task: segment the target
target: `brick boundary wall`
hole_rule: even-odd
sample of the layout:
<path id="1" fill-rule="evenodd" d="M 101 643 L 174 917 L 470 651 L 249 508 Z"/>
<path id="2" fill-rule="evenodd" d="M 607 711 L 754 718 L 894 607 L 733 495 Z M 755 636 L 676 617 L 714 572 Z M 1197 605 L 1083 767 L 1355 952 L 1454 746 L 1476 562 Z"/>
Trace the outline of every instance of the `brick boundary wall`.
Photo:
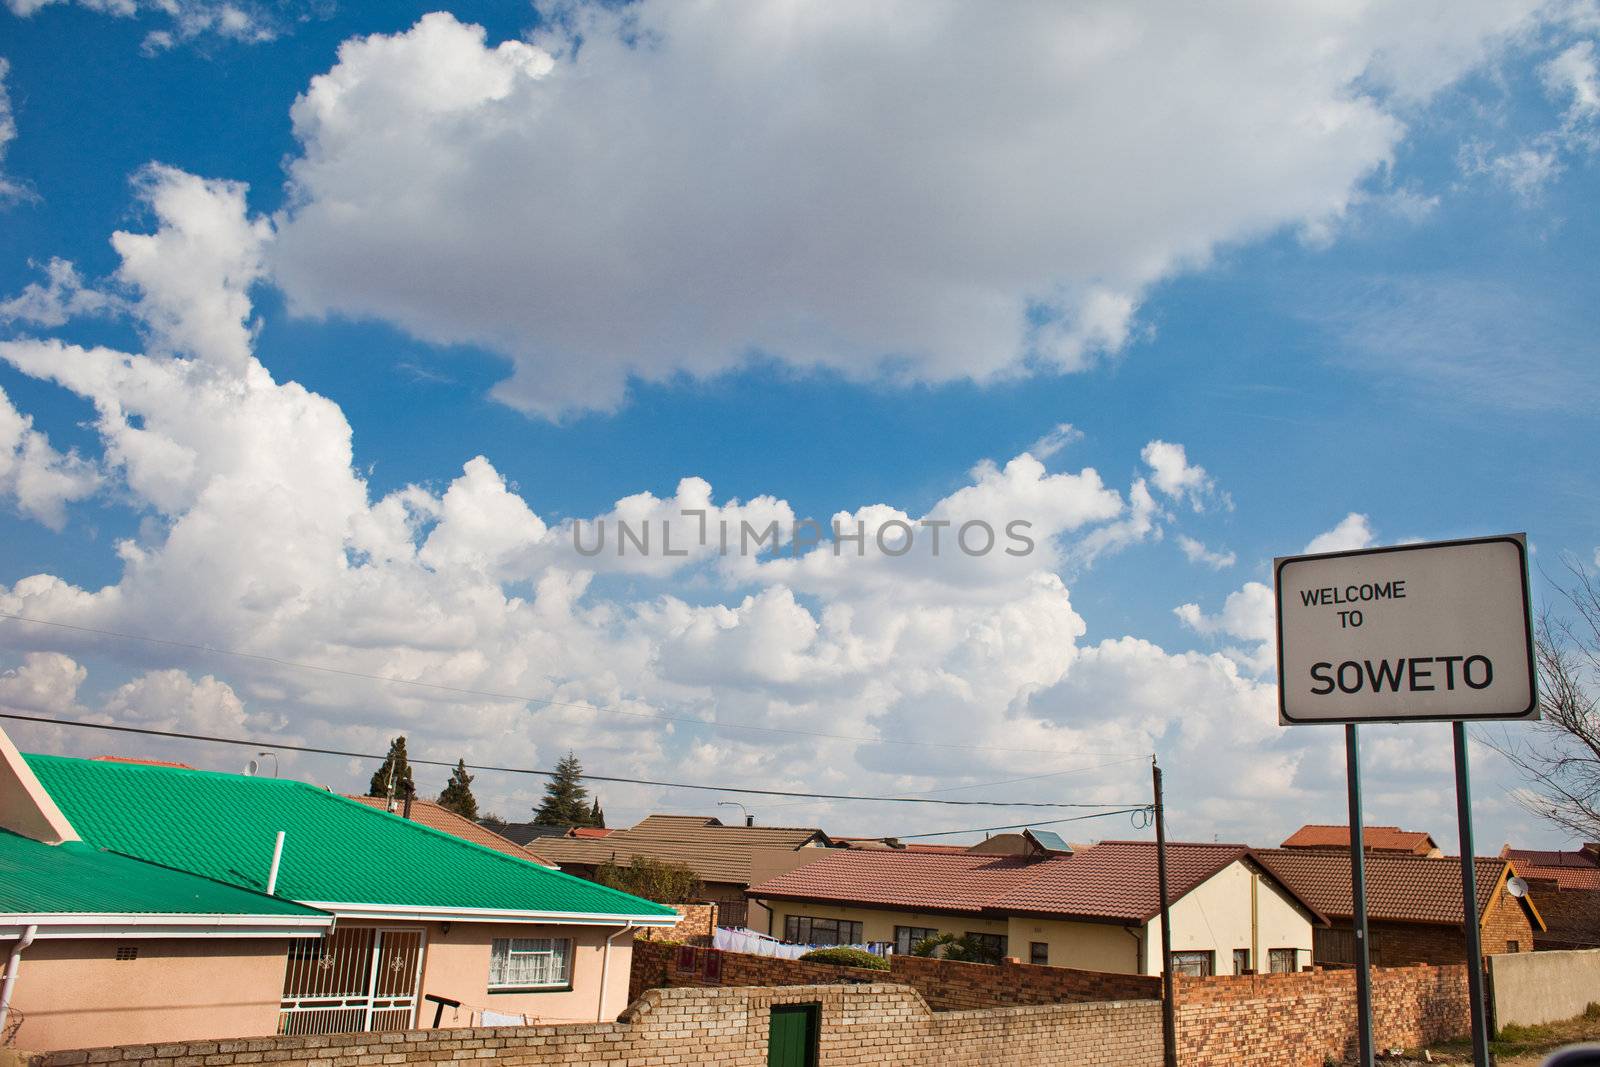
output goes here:
<path id="1" fill-rule="evenodd" d="M 629 997 L 634 1000 L 647 989 L 664 987 L 773 986 L 898 982 L 913 987 L 935 1011 L 970 1010 L 993 1007 L 1096 1001 L 1159 999 L 1160 983 L 1157 978 L 1015 963 L 986 965 L 908 956 L 892 956 L 890 972 L 708 949 L 634 942 Z"/>
<path id="2" fill-rule="evenodd" d="M 1236 1064 L 1248 1067 L 1320 1067 L 1329 1056 L 1340 1063 L 1354 1054 L 1357 1038 L 1354 971 L 1318 970 L 1298 973 L 1200 978 L 1177 976 L 1176 988 L 1179 1061 L 1189 1067 L 1222 1067 Z M 1415 1047 L 1471 1031 L 1465 965 L 1419 966 L 1374 969 L 1371 976 L 1375 1047 Z"/>
<path id="3" fill-rule="evenodd" d="M 1037 1067 L 1071 1062 L 1076 1067 L 1159 1067 L 1161 1060 L 1160 1011 L 1156 1001 L 1062 1004 L 934 1013 L 915 992 L 899 984 L 652 990 L 614 1023 L 510 1028 L 476 1028 L 196 1042 L 56 1052 L 30 1058 L 30 1067 L 73 1067 L 87 1063 L 125 1067 L 241 1067 L 270 1064 L 310 1067 L 354 1067 L 491 1061 L 499 1067 L 536 1067 L 561 1064 L 645 1065 L 715 1063 L 722 1067 L 765 1067 L 770 1010 L 774 1004 L 816 1003 L 822 1012 L 818 1067 Z"/>
<path id="4" fill-rule="evenodd" d="M 670 904 L 680 914 L 680 920 L 675 926 L 663 928 L 656 927 L 644 928 L 635 934 L 635 941 L 672 941 L 689 944 L 709 946 L 717 923 L 718 906 L 713 903 Z"/>

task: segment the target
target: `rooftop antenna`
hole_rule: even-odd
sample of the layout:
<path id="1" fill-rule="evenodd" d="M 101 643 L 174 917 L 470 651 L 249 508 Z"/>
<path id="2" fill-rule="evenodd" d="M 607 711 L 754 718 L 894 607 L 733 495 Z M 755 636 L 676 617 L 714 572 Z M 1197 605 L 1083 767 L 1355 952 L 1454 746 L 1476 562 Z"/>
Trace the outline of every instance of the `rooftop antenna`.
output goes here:
<path id="1" fill-rule="evenodd" d="M 1527 882 L 1520 877 L 1513 876 L 1507 879 L 1505 887 L 1508 894 L 1514 898 L 1521 899 L 1526 897 L 1529 888 Z"/>
<path id="2" fill-rule="evenodd" d="M 274 765 L 273 778 L 279 777 L 279 767 L 278 758 L 275 752 L 271 751 L 262 751 L 257 753 L 257 757 L 269 757 L 273 759 Z M 260 766 L 256 760 L 252 760 L 250 764 L 258 770 Z"/>

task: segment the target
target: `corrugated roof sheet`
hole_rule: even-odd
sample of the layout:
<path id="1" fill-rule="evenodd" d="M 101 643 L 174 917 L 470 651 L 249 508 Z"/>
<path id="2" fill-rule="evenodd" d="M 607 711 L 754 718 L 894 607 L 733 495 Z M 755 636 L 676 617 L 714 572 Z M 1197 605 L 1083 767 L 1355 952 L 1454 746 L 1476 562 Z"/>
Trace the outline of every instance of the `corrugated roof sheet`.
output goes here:
<path id="1" fill-rule="evenodd" d="M 750 896 L 823 901 L 920 911 L 1045 915 L 1143 923 L 1159 912 L 1156 847 L 1153 842 L 1106 842 L 1063 856 L 1042 859 L 1011 855 L 951 855 L 879 850 L 843 850 L 750 888 Z M 1253 855 L 1246 846 L 1234 844 L 1170 843 L 1168 849 L 1169 899 L 1175 901 L 1230 864 Z"/>
<path id="2" fill-rule="evenodd" d="M 0 914 L 245 916 L 284 917 L 314 917 L 326 914 L 282 898 L 269 896 L 113 853 L 77 841 L 50 846 L 0 829 Z"/>
<path id="3" fill-rule="evenodd" d="M 555 864 L 531 849 L 518 844 L 459 814 L 435 802 L 413 799 L 409 819 L 421 824 L 523 860 L 531 860 L 552 868 Z M 352 795 L 346 795 L 348 799 L 387 811 L 387 798 Z M 395 812 L 404 816 L 405 807 L 402 800 Z"/>
<path id="4" fill-rule="evenodd" d="M 1366 849 L 1378 851 L 1410 853 L 1424 855 L 1436 846 L 1427 832 L 1403 830 L 1396 826 L 1363 826 L 1363 842 Z M 1349 848 L 1350 830 L 1349 825 L 1308 824 L 1303 826 L 1282 843 L 1283 848 Z"/>
<path id="5" fill-rule="evenodd" d="M 596 866 L 609 860 L 626 865 L 636 856 L 686 864 L 702 881 L 748 885 L 751 878 L 751 851 L 760 848 L 798 849 L 815 838 L 827 839 L 818 828 L 726 825 L 714 818 L 701 816 L 652 815 L 629 829 L 617 829 L 603 838 L 551 838 L 538 840 L 540 852 L 560 865 Z"/>
<path id="6" fill-rule="evenodd" d="M 1463 923 L 1460 859 L 1380 853 L 1366 855 L 1365 866 L 1368 915 L 1371 920 L 1452 924 Z M 1353 912 L 1349 850 L 1263 849 L 1257 855 L 1285 881 L 1327 916 L 1348 919 Z M 1506 860 L 1479 856 L 1475 862 L 1478 915 L 1487 906 L 1505 868 Z"/>
<path id="7" fill-rule="evenodd" d="M 251 889 L 264 889 L 277 831 L 287 832 L 277 888 L 279 895 L 303 902 L 400 906 L 424 909 L 480 909 L 643 916 L 675 914 L 671 909 L 498 852 L 351 800 L 322 788 L 294 781 L 29 754 L 28 763 L 85 842 L 149 861 Z"/>

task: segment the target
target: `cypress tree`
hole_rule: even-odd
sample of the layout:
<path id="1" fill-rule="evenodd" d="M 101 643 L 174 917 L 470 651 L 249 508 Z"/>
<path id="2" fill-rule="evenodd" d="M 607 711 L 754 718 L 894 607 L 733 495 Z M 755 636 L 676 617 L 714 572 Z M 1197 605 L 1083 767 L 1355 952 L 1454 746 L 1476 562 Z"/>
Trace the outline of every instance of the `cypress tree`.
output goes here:
<path id="1" fill-rule="evenodd" d="M 571 750 L 558 762 L 554 775 L 546 784 L 544 798 L 534 813 L 535 824 L 567 827 L 588 825 L 589 809 L 589 792 L 582 784 L 581 763 Z"/>
<path id="2" fill-rule="evenodd" d="M 471 790 L 471 784 L 475 777 L 468 774 L 463 760 L 458 760 L 457 767 L 452 771 L 449 779 L 438 799 L 439 804 L 468 819 L 476 820 L 478 816 L 477 802 Z"/>
<path id="3" fill-rule="evenodd" d="M 588 826 L 596 828 L 604 828 L 606 824 L 604 814 L 597 796 L 594 801 L 588 817 Z"/>
<path id="4" fill-rule="evenodd" d="M 414 795 L 415 788 L 407 756 L 405 736 L 400 736 L 392 740 L 387 757 L 377 771 L 373 774 L 367 795 L 375 797 L 387 797 L 391 795 L 391 771 L 393 776 L 393 797 L 402 800 L 409 795 Z"/>

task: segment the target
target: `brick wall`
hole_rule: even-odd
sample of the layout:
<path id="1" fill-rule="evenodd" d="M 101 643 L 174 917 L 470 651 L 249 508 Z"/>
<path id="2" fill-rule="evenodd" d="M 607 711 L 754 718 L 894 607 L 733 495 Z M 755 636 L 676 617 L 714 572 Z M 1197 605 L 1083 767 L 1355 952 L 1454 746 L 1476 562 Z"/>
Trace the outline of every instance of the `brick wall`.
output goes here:
<path id="1" fill-rule="evenodd" d="M 1353 971 L 1318 971 L 1238 977 L 1176 978 L 1179 1061 L 1190 1067 L 1222 1067 L 1235 1064 L 1247 1067 L 1320 1067 L 1328 1055 L 1341 1062 L 1355 1050 L 1357 1028 Z M 1413 1047 L 1470 1031 L 1465 966 L 1459 966 L 1382 968 L 1373 970 L 1374 1041 L 1378 1048 Z"/>
<path id="2" fill-rule="evenodd" d="M 986 965 L 904 956 L 892 957 L 890 972 L 760 956 L 709 949 L 635 943 L 630 981 L 630 997 L 637 998 L 645 989 L 669 986 L 723 986 L 875 983 L 889 981 L 906 984 L 917 990 L 934 1011 L 968 1010 L 988 1007 L 1094 1001 L 1158 999 L 1160 984 L 1156 978 L 1015 963 Z"/>
<path id="3" fill-rule="evenodd" d="M 676 926 L 665 928 L 646 928 L 636 933 L 636 940 L 651 941 L 674 941 L 688 944 L 709 945 L 718 920 L 718 905 L 711 903 L 695 903 L 670 905 L 682 916 Z"/>
<path id="4" fill-rule="evenodd" d="M 499 1067 L 537 1067 L 548 1064 L 670 1064 L 715 1063 L 722 1067 L 765 1067 L 769 1014 L 774 1003 L 817 1003 L 822 1013 L 819 1067 L 1041 1067 L 1068 1062 L 1078 1067 L 1160 1067 L 1160 1009 L 1156 1002 L 1063 1004 L 935 1013 L 912 990 L 900 985 L 830 986 L 652 990 L 615 1023 L 541 1027 L 460 1029 L 202 1042 L 51 1053 L 31 1059 L 31 1067 L 112 1064 L 116 1067 L 239 1067 L 272 1064 L 336 1067 L 427 1064 L 467 1060 L 490 1060 Z"/>
<path id="5" fill-rule="evenodd" d="M 1481 932 L 1482 946 L 1485 956 L 1511 952 L 1533 952 L 1533 928 L 1522 903 L 1502 890 L 1494 894 L 1483 918 Z M 1513 941 L 1517 946 L 1514 950 L 1509 946 Z"/>

